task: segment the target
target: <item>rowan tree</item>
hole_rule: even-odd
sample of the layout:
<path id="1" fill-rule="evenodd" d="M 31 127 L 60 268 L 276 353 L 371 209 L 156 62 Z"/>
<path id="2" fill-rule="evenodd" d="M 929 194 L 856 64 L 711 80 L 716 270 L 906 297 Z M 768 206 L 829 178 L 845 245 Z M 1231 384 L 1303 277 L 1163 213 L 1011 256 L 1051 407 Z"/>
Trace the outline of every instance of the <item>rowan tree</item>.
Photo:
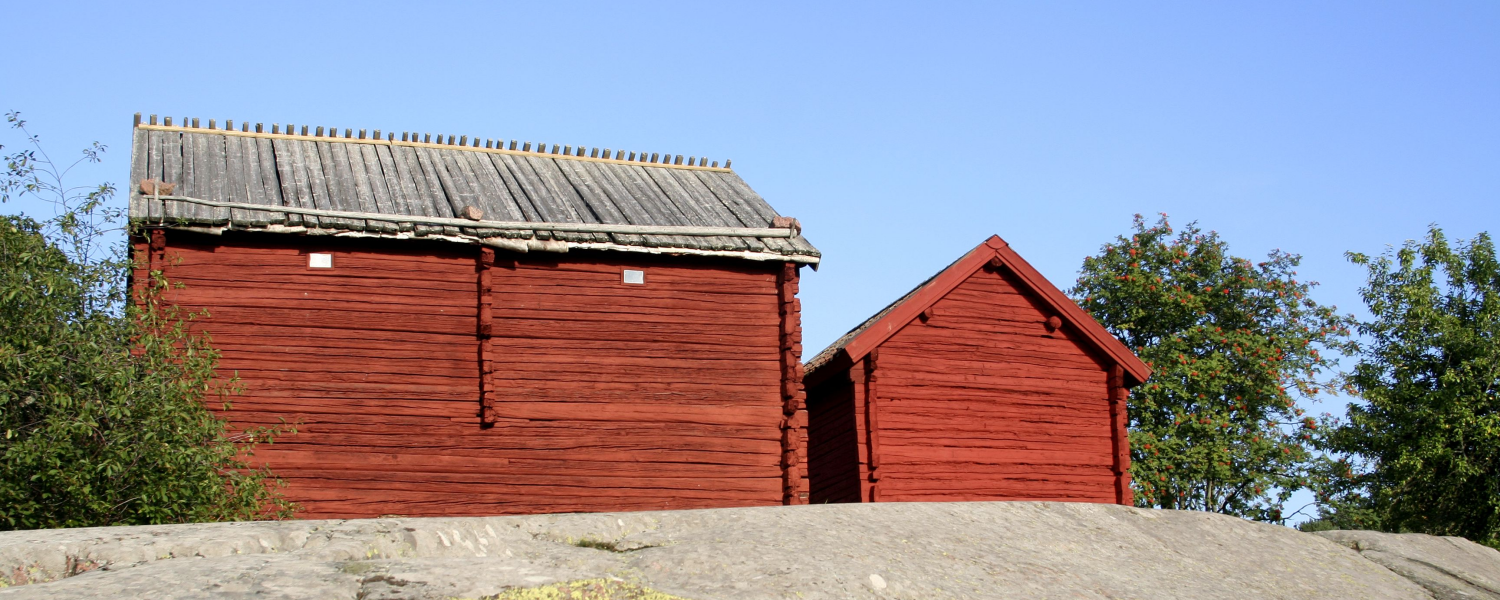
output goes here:
<path id="1" fill-rule="evenodd" d="M 1481 233 L 1469 242 L 1451 246 L 1440 229 L 1433 225 L 1424 241 L 1412 241 L 1376 257 L 1350 252 L 1347 258 L 1367 269 L 1367 283 L 1360 291 L 1372 317 L 1359 325 L 1358 362 L 1348 378 L 1362 399 L 1349 406 L 1347 419 L 1331 421 L 1324 447 L 1333 454 L 1326 466 L 1327 482 L 1320 490 L 1320 527 L 1367 528 L 1461 536 L 1500 547 L 1500 262 L 1489 234 Z"/>
<path id="2" fill-rule="evenodd" d="M 1137 506 L 1214 511 L 1260 520 L 1281 521 L 1283 505 L 1295 489 L 1306 487 L 1312 455 L 1310 443 L 1318 423 L 1297 406 L 1297 397 L 1313 398 L 1333 384 L 1334 353 L 1345 346 L 1349 319 L 1309 298 L 1315 283 L 1295 279 L 1300 256 L 1274 250 L 1260 263 L 1234 256 L 1217 232 L 1203 232 L 1195 223 L 1174 231 L 1164 215 L 1150 226 L 1137 214 L 1132 231 L 1085 259 L 1077 284 L 1070 292 L 1077 302 L 1154 369 L 1149 381 L 1132 389 L 1128 402 L 1133 484 Z"/>

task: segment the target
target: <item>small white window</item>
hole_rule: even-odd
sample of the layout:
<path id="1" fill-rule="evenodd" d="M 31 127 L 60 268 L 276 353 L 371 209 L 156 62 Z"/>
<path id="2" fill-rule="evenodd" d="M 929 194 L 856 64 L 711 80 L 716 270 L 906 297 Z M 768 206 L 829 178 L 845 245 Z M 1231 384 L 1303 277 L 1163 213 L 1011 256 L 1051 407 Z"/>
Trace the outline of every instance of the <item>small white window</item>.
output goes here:
<path id="1" fill-rule="evenodd" d="M 308 264 L 309 268 L 332 268 L 332 256 L 328 253 L 311 253 L 309 256 L 309 260 Z"/>
<path id="2" fill-rule="evenodd" d="M 640 270 L 630 270 L 628 269 L 623 271 L 623 282 L 626 284 L 644 284 L 644 272 Z"/>

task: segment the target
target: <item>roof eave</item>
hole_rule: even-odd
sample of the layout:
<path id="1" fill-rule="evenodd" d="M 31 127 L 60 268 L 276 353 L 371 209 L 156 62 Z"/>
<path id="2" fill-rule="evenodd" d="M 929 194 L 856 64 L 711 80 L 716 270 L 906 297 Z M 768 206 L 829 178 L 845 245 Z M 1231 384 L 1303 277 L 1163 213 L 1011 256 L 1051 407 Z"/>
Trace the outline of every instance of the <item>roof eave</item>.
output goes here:
<path id="1" fill-rule="evenodd" d="M 1143 383 L 1150 377 L 1152 370 L 1127 347 L 1110 333 L 1091 315 L 1080 307 L 1062 291 L 1052 284 L 999 237 L 994 235 L 989 243 L 999 241 L 999 246 L 993 246 L 998 257 L 1015 274 L 1026 282 L 1031 289 L 1039 294 L 1061 317 L 1090 339 L 1093 345 L 1111 357 L 1128 375 L 1126 385 L 1130 387 Z"/>
<path id="2" fill-rule="evenodd" d="M 224 232 L 242 232 L 262 234 L 349 238 L 404 240 L 418 240 L 479 245 L 520 253 L 544 252 L 549 253 L 565 253 L 571 250 L 592 250 L 644 254 L 694 256 L 740 259 L 761 262 L 785 262 L 816 267 L 820 262 L 820 256 L 807 254 L 786 254 L 739 250 L 717 250 L 664 246 L 640 246 L 614 243 L 502 238 L 483 238 L 466 235 L 430 234 L 419 236 L 406 232 L 387 232 L 343 230 L 274 224 L 264 226 L 239 228 L 226 225 L 153 223 L 147 220 L 131 219 L 132 223 L 138 226 L 221 236 Z"/>
<path id="3" fill-rule="evenodd" d="M 822 384 L 835 375 L 846 371 L 853 365 L 853 361 L 844 349 L 838 349 L 831 357 L 820 363 L 808 367 L 805 371 L 803 381 L 804 387 L 809 389 Z"/>
<path id="4" fill-rule="evenodd" d="M 809 371 L 809 377 L 828 378 L 822 371 L 839 371 L 838 364 L 851 365 L 865 356 L 995 258 L 1018 277 L 1073 329 L 1082 333 L 1087 341 L 1123 368 L 1127 375 L 1127 388 L 1137 385 L 1149 379 L 1152 370 L 1092 317 L 1031 266 L 998 235 L 994 235 L 937 275 L 878 320 L 836 350 L 836 354 Z M 819 357 L 835 349 L 829 348 L 819 353 Z"/>

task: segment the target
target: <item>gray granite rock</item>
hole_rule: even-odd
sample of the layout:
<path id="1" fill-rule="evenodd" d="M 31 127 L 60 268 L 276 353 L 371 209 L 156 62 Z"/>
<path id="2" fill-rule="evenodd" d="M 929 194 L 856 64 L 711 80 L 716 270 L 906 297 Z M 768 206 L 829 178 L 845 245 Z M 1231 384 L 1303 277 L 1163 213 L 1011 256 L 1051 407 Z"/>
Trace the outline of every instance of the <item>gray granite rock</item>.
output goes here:
<path id="1" fill-rule="evenodd" d="M 1500 600 L 1500 551 L 1457 537 L 1439 537 L 1420 534 L 1396 534 L 1367 531 L 1326 531 L 1315 534 L 1356 550 L 1363 556 L 1424 587 L 1438 600 Z"/>
<path id="2" fill-rule="evenodd" d="M 0 532 L 0 572 L 13 586 L 0 591 L 0 598 L 327 598 L 374 599 L 479 598 L 513 588 L 600 577 L 617 578 L 688 599 L 795 598 L 805 600 L 855 598 L 1298 598 L 1431 599 L 1426 590 L 1342 544 L 1286 528 L 1207 513 L 1145 510 L 1089 503 L 901 503 L 510 517 L 299 521 Z"/>

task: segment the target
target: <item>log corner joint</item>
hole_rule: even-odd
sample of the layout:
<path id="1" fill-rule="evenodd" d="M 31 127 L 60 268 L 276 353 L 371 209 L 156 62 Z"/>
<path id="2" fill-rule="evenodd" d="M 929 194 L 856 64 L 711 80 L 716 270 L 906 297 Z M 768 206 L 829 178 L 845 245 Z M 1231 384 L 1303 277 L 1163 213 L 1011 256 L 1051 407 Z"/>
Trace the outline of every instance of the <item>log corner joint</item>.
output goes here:
<path id="1" fill-rule="evenodd" d="M 1120 505 L 1132 506 L 1134 501 L 1131 485 L 1130 468 L 1131 463 L 1128 432 L 1128 391 L 1123 367 L 1117 364 L 1110 367 L 1108 379 L 1108 397 L 1114 451 L 1113 470 L 1115 475 L 1116 501 Z"/>
<path id="2" fill-rule="evenodd" d="M 491 338 L 493 333 L 492 316 L 493 310 L 493 279 L 492 268 L 495 263 L 495 251 L 489 248 L 481 248 L 476 261 L 477 283 L 477 305 L 476 328 L 480 373 L 480 408 L 479 413 L 481 427 L 491 427 L 495 424 L 496 399 L 498 391 L 494 379 L 494 352 Z"/>
<path id="3" fill-rule="evenodd" d="M 881 478 L 880 465 L 880 430 L 878 417 L 879 377 L 878 371 L 879 359 L 879 348 L 874 348 L 865 356 L 863 368 L 865 381 L 864 400 L 869 491 L 869 502 L 876 502 L 880 500 L 879 482 Z"/>
<path id="4" fill-rule="evenodd" d="M 799 290 L 799 264 L 789 262 L 783 264 L 777 278 L 780 319 L 779 351 L 781 358 L 781 395 L 783 414 L 781 430 L 781 440 L 783 480 L 783 505 L 807 504 L 809 500 L 808 483 L 802 472 L 807 446 L 807 424 L 806 395 L 803 383 L 804 370 L 801 362 L 802 344 L 802 331 L 800 323 L 800 300 L 796 297 Z"/>

